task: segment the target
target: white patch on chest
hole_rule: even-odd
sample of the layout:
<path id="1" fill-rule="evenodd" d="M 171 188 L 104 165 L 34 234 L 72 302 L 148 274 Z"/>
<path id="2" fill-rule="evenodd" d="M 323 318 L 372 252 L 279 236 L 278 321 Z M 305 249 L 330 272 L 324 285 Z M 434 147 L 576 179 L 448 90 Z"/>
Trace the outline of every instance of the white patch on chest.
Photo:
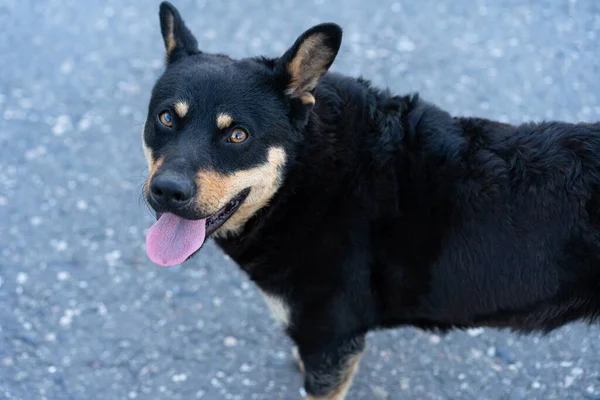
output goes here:
<path id="1" fill-rule="evenodd" d="M 289 326 L 290 320 L 290 314 L 291 314 L 289 306 L 279 297 L 275 296 L 262 292 L 266 302 L 274 318 L 285 327 Z"/>

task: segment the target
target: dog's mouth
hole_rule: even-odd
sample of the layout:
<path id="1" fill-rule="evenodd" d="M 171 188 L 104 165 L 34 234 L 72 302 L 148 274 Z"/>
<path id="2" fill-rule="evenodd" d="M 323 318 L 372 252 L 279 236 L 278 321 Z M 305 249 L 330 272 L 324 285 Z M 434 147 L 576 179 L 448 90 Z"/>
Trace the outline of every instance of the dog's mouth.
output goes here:
<path id="1" fill-rule="evenodd" d="M 250 192 L 250 188 L 246 188 L 231 200 L 222 208 L 212 215 L 206 219 L 206 236 L 209 236 L 222 226 L 239 208 L 245 200 Z"/>
<path id="2" fill-rule="evenodd" d="M 181 264 L 200 250 L 206 238 L 220 228 L 228 219 L 232 217 L 243 203 L 250 192 L 249 187 L 236 195 L 223 207 L 209 217 L 193 220 L 183 218 L 172 213 L 157 213 L 157 222 L 149 229 L 146 239 L 147 255 L 152 262 L 164 267 L 169 267 Z"/>

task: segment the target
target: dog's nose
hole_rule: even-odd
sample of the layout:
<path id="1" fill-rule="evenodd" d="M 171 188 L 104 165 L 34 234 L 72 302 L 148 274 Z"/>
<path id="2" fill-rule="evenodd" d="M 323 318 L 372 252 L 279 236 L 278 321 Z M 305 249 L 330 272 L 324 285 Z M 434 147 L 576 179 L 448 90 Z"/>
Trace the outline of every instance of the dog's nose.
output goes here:
<path id="1" fill-rule="evenodd" d="M 154 177 L 152 180 L 150 187 L 151 196 L 161 206 L 169 208 L 180 208 L 188 204 L 192 198 L 194 191 L 194 182 L 182 176 L 173 174 L 167 172 Z"/>

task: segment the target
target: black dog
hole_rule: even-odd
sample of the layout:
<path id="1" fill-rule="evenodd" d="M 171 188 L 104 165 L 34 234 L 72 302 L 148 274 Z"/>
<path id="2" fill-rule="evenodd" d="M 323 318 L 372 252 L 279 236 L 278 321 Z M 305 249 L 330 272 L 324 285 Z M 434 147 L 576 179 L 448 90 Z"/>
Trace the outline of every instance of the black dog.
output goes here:
<path id="1" fill-rule="evenodd" d="M 224 55 L 203 53 L 173 5 L 161 3 L 160 22 L 167 54 L 167 68 L 153 90 L 143 140 L 150 171 L 144 192 L 159 219 L 147 235 L 149 259 L 165 267 L 182 263 L 197 252 L 210 235 L 241 267 L 263 292 L 270 307 L 296 345 L 305 371 L 305 387 L 311 399 L 342 399 L 349 387 L 365 345 L 364 334 L 370 330 L 406 325 L 442 330 L 479 326 L 508 327 L 523 331 L 549 331 L 577 319 L 592 321 L 600 319 L 600 124 L 539 123 L 513 126 L 482 119 L 454 117 L 414 96 L 397 96 L 372 87 L 368 81 L 327 73 L 341 45 L 342 31 L 336 24 L 322 24 L 307 30 L 282 57 L 234 60 Z"/>

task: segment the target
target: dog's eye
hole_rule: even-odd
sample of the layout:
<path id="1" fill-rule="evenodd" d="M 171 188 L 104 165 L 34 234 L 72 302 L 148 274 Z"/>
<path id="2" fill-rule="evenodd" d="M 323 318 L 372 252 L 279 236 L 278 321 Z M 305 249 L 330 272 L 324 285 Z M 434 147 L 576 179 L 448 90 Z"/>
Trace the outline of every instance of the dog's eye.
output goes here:
<path id="1" fill-rule="evenodd" d="M 228 139 L 229 142 L 236 143 L 240 143 L 245 141 L 248 137 L 248 133 L 242 129 L 240 128 L 235 128 L 237 129 L 233 130 Z"/>
<path id="2" fill-rule="evenodd" d="M 167 127 L 172 127 L 173 123 L 173 120 L 170 112 L 166 111 L 164 111 L 159 114 L 159 119 L 162 124 Z"/>

